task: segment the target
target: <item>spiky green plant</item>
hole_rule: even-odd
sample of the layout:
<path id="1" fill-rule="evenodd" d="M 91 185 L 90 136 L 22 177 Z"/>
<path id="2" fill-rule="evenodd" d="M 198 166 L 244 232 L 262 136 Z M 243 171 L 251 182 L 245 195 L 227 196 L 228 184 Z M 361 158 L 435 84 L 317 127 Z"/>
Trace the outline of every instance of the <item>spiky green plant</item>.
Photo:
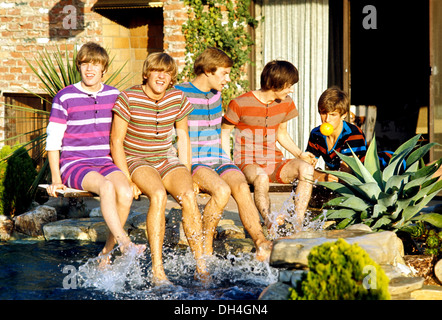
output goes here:
<path id="1" fill-rule="evenodd" d="M 369 147 L 363 164 L 353 153 L 353 157 L 343 155 L 338 153 L 339 157 L 352 169 L 352 173 L 323 170 L 338 177 L 341 182 L 318 182 L 322 185 L 336 192 L 340 195 L 323 205 L 327 210 L 326 217 L 330 220 L 338 220 L 337 228 L 344 228 L 353 224 L 362 223 L 369 226 L 375 231 L 388 230 L 397 231 L 417 221 L 425 221 L 439 228 L 442 228 L 442 215 L 435 213 L 418 214 L 442 189 L 442 181 L 432 177 L 441 165 L 442 158 L 429 166 L 420 166 L 421 160 L 425 155 L 436 143 L 431 143 L 421 146 L 417 146 L 421 135 L 417 135 L 400 146 L 394 153 L 387 167 L 382 172 L 377 154 L 376 139 L 374 138 Z M 404 160 L 406 165 L 404 170 Z"/>

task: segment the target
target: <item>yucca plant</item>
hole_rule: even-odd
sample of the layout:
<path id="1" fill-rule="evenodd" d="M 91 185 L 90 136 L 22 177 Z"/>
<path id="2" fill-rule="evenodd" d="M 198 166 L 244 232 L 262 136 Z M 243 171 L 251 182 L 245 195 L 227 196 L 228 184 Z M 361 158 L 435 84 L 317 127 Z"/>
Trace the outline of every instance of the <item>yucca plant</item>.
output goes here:
<path id="1" fill-rule="evenodd" d="M 56 95 L 58 91 L 69 85 L 79 82 L 81 78 L 80 72 L 76 68 L 75 62 L 77 54 L 77 48 L 75 45 L 70 59 L 67 48 L 63 53 L 59 48 L 51 55 L 45 48 L 42 52 L 38 52 L 34 62 L 26 61 L 29 66 L 35 75 L 39 78 L 42 83 L 41 87 L 49 97 L 49 99 L 39 94 L 24 88 L 27 91 L 45 101 L 51 103 L 52 98 Z M 5 104 L 5 107 L 26 112 L 32 115 L 31 117 L 38 116 L 46 119 L 42 128 L 37 128 L 30 132 L 26 132 L 21 134 L 7 139 L 8 140 L 15 140 L 22 136 L 30 137 L 27 142 L 21 145 L 24 151 L 41 150 L 41 154 L 36 157 L 44 157 L 46 137 L 45 129 L 49 118 L 49 111 L 39 110 L 28 107 Z M 124 89 L 123 86 L 132 78 L 129 74 L 116 81 L 117 78 L 127 63 L 127 62 L 113 72 L 109 73 L 104 83 L 111 85 L 120 89 Z M 30 197 L 34 197 L 39 183 L 44 180 L 48 173 L 48 161 L 46 159 L 31 187 L 28 193 Z M 7 160 L 15 154 L 11 153 L 0 157 L 0 162 L 9 161 Z M 109 65 L 110 66 L 115 58 L 112 58 Z M 30 119 L 23 119 L 24 122 Z"/>
<path id="2" fill-rule="evenodd" d="M 417 221 L 424 221 L 442 229 L 442 215 L 435 213 L 418 214 L 442 189 L 442 181 L 432 177 L 441 165 L 442 158 L 430 165 L 424 166 L 420 165 L 425 154 L 437 143 L 431 143 L 421 146 L 417 146 L 421 135 L 417 135 L 400 146 L 394 153 L 387 167 L 382 172 L 377 154 L 376 138 L 374 138 L 369 147 L 363 164 L 353 153 L 353 157 L 343 155 L 338 153 L 339 157 L 352 169 L 352 173 L 323 170 L 338 177 L 341 182 L 317 182 L 339 194 L 323 206 L 327 211 L 326 215 L 328 220 L 337 220 L 337 228 L 341 229 L 353 224 L 362 223 L 370 226 L 372 230 L 377 231 L 385 230 L 398 231 Z"/>

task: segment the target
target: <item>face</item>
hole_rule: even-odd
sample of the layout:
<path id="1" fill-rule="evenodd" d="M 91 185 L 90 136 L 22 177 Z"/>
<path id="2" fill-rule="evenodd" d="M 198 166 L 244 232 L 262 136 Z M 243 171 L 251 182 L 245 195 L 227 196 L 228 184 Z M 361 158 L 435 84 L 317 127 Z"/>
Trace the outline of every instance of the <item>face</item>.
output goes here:
<path id="1" fill-rule="evenodd" d="M 342 115 L 337 111 L 335 111 L 337 110 L 326 113 L 320 113 L 320 115 L 322 123 L 328 123 L 332 125 L 335 129 L 340 127 L 342 124 L 342 122 L 345 118 L 347 114 L 346 113 Z"/>
<path id="2" fill-rule="evenodd" d="M 151 98 L 161 98 L 169 87 L 172 80 L 172 76 L 170 72 L 162 71 L 151 71 L 146 83 L 145 88 Z"/>
<path id="3" fill-rule="evenodd" d="M 99 91 L 101 87 L 101 83 L 103 72 L 103 67 L 100 63 L 84 62 L 80 64 L 81 83 L 82 87 L 89 91 L 94 92 Z"/>
<path id="4" fill-rule="evenodd" d="M 274 91 L 275 99 L 276 100 L 284 100 L 289 94 L 294 92 L 294 86 L 292 85 L 293 86 L 288 86 L 283 89 L 278 91 Z"/>
<path id="5" fill-rule="evenodd" d="M 214 89 L 218 91 L 222 91 L 223 87 L 229 82 L 230 82 L 230 76 L 231 68 L 218 67 L 215 73 L 207 73 L 209 85 L 211 89 Z"/>

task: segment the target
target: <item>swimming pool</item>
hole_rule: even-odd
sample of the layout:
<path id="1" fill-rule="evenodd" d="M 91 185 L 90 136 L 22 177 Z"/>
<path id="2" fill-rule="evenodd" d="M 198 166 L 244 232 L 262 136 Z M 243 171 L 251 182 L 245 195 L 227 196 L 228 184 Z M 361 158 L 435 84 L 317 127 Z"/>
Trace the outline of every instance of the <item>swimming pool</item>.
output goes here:
<path id="1" fill-rule="evenodd" d="M 151 285 L 150 253 L 147 249 L 141 256 L 120 255 L 116 252 L 113 265 L 103 270 L 97 268 L 97 255 L 103 244 L 78 241 L 21 241 L 0 242 L 0 300 L 166 300 L 256 300 L 264 288 L 277 280 L 277 270 L 255 260 L 252 255 L 244 254 L 239 256 L 229 255 L 225 257 L 214 256 L 209 259 L 208 264 L 212 277 L 212 283 L 206 288 L 193 279 L 195 261 L 189 250 L 164 249 L 164 266 L 169 279 L 175 285 L 157 288 Z"/>

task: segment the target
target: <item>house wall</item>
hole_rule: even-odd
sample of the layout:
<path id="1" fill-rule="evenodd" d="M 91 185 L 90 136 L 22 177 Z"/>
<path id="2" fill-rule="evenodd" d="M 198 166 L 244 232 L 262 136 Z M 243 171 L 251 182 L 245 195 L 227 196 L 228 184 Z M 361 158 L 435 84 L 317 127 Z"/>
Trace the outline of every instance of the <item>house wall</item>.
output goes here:
<path id="1" fill-rule="evenodd" d="M 57 50 L 72 52 L 74 45 L 79 45 L 89 41 L 95 41 L 102 44 L 114 56 L 113 69 L 119 68 L 125 61 L 129 61 L 122 72 L 121 76 L 129 74 L 134 76 L 127 86 L 140 82 L 139 74 L 144 60 L 150 50 L 145 44 L 152 45 L 151 51 L 165 50 L 177 60 L 179 66 L 183 66 L 185 48 L 184 37 L 181 32 L 181 27 L 187 17 L 185 8 L 182 0 L 169 0 L 163 1 L 163 30 L 159 30 L 158 24 L 133 27 L 121 26 L 91 9 L 97 0 L 1 0 L 0 6 L 0 142 L 4 139 L 5 120 L 4 93 L 27 93 L 27 90 L 38 93 L 44 93 L 40 86 L 40 80 L 33 73 L 26 60 L 33 62 L 44 49 L 53 54 Z M 163 32 L 164 39 L 159 40 L 156 35 Z"/>

